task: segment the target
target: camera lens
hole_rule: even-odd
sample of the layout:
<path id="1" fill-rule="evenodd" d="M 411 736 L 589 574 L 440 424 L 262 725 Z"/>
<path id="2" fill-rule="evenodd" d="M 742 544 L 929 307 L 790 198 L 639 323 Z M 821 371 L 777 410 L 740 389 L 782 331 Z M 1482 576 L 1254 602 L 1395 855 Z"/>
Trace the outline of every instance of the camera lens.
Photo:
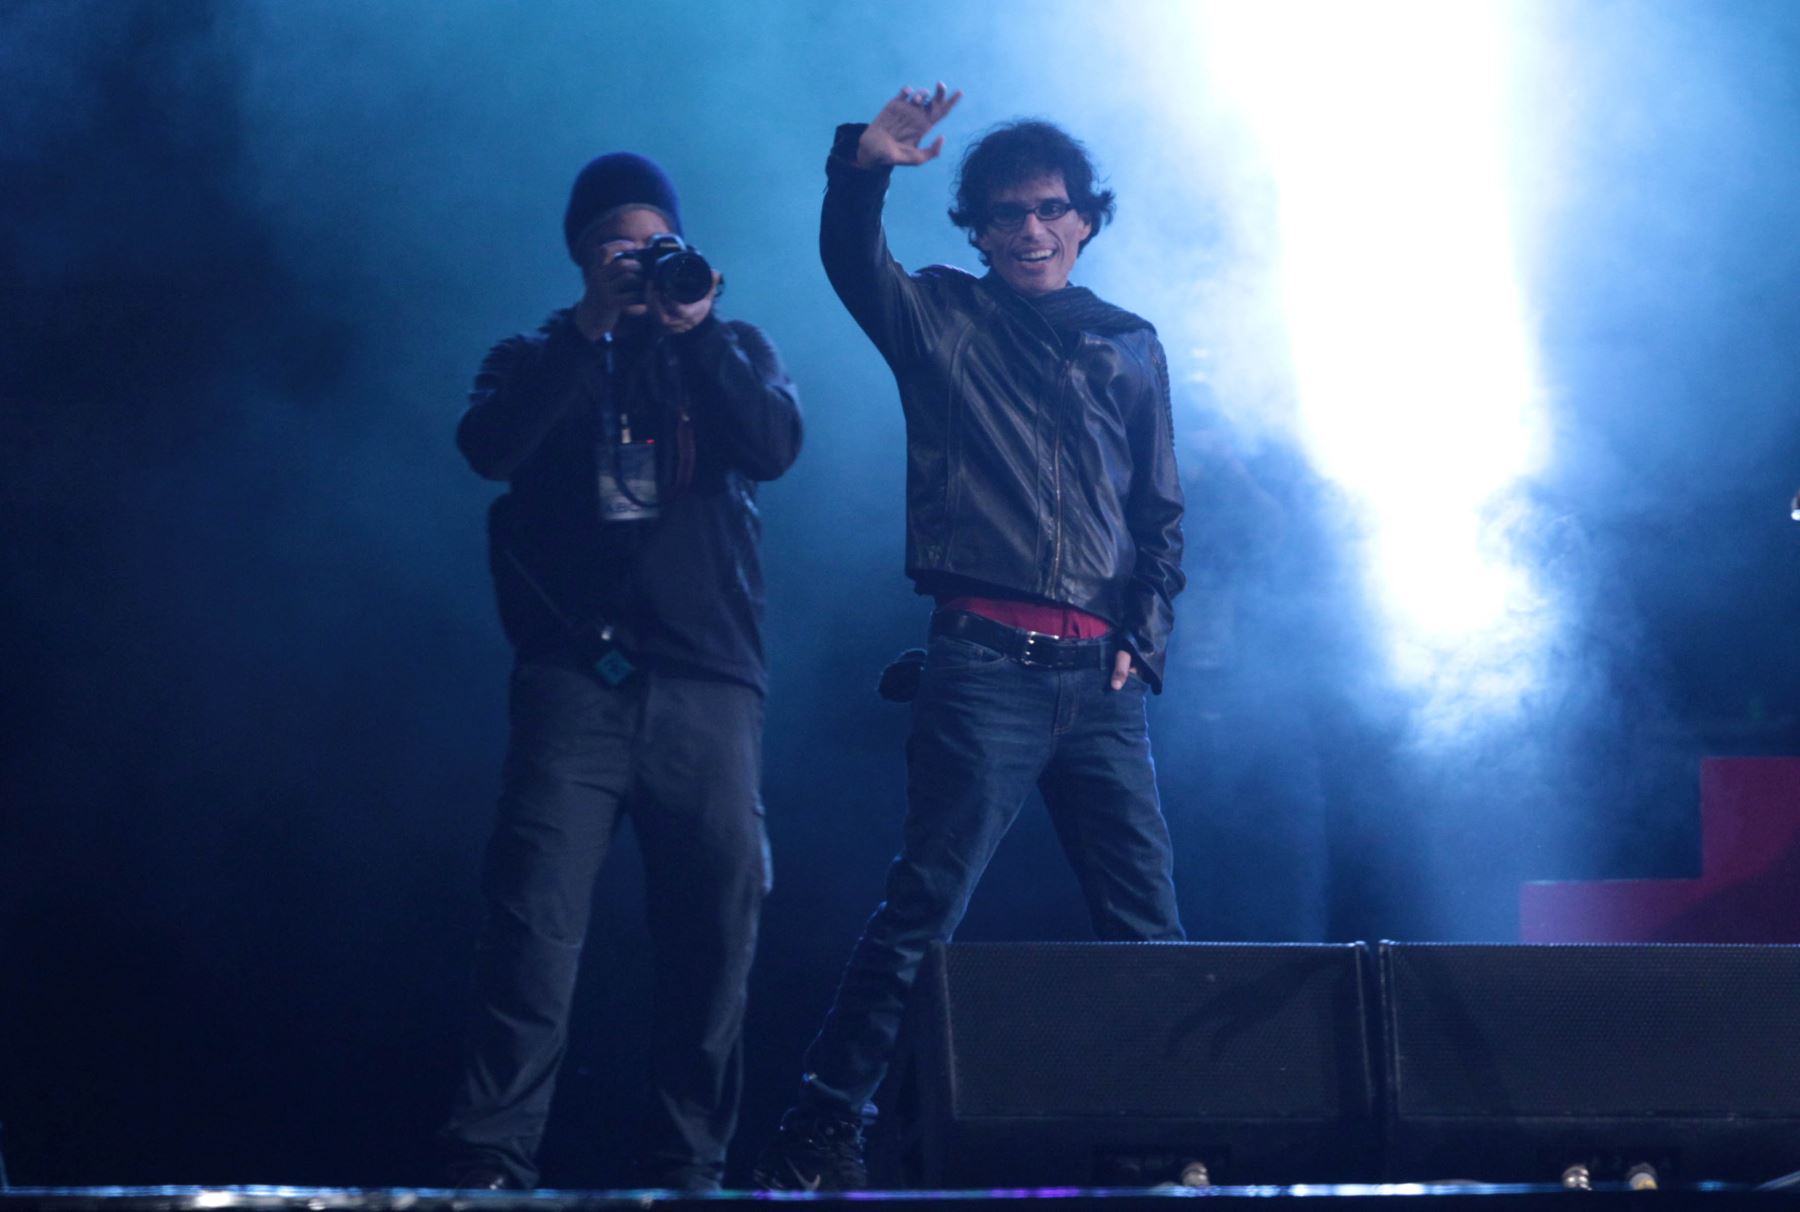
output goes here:
<path id="1" fill-rule="evenodd" d="M 692 304 L 705 298 L 713 288 L 712 268 L 702 256 L 690 249 L 663 255 L 656 263 L 652 276 L 660 295 L 679 305 Z"/>

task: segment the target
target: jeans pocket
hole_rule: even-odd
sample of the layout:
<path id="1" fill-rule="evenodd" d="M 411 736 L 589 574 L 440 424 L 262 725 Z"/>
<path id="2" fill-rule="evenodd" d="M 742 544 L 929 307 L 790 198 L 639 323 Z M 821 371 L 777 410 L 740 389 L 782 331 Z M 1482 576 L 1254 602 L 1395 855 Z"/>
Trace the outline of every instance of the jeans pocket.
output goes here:
<path id="1" fill-rule="evenodd" d="M 930 640 L 926 669 L 932 671 L 975 671 L 1001 667 L 1010 659 L 1004 653 L 974 641 L 955 636 L 941 635 Z"/>

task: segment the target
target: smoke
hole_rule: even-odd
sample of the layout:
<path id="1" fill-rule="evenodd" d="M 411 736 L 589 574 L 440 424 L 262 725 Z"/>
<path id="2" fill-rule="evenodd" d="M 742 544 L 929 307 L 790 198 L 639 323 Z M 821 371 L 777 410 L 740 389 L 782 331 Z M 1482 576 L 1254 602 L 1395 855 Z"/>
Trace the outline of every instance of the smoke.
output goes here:
<path id="1" fill-rule="evenodd" d="M 36 1042 L 1 1110 L 20 1181 L 228 1180 L 417 1181 L 437 1113 L 472 939 L 478 850 L 497 777 L 506 657 L 486 587 L 481 515 L 492 490 L 460 466 L 450 435 L 485 348 L 575 297 L 559 217 L 575 169 L 598 152 L 626 147 L 658 158 L 682 189 L 686 231 L 729 278 L 723 309 L 767 329 L 801 388 L 809 443 L 793 473 L 764 490 L 771 668 L 766 787 L 777 874 L 753 1009 L 745 1151 L 760 1144 L 898 836 L 904 718 L 869 693 L 879 666 L 921 632 L 925 609 L 901 578 L 901 431 L 892 378 L 825 284 L 816 256 L 818 200 L 833 126 L 866 119 L 902 84 L 963 87 L 941 162 L 895 174 L 886 217 L 902 262 L 976 264 L 946 216 L 954 154 L 974 131 L 1022 114 L 1059 120 L 1092 147 L 1121 205 L 1084 257 L 1076 279 L 1155 322 L 1170 356 L 1189 505 L 1189 587 L 1153 726 L 1190 929 L 1197 937 L 1510 937 L 1520 879 L 1685 874 L 1693 867 L 1694 755 L 1794 747 L 1796 532 L 1784 509 L 1800 474 L 1794 230 L 1800 229 L 1800 15 L 1783 3 L 1510 5 L 1504 200 L 1535 367 L 1544 461 L 1483 501 L 1474 540 L 1505 549 L 1536 590 L 1481 628 L 1482 659 L 1438 648 L 1423 683 L 1396 677 L 1366 499 L 1312 446 L 1286 287 L 1279 165 L 1222 77 L 1230 5 L 924 5 L 802 4 L 81 4 L 10 5 L 0 55 L 11 88 L 0 122 L 6 322 L 0 336 L 9 684 L 1 872 L 8 970 L 30 972 L 36 1008 L 5 1002 L 0 1038 Z M 976 899 L 966 937 L 1081 934 L 1080 900 L 1047 827 L 1028 813 Z M 636 1037 L 643 964 L 630 853 L 607 871 L 578 1058 Z M 609 1178 L 585 1142 L 629 1132 L 629 1068 L 579 1070 L 552 1150 L 571 1186 Z M 295 1155 L 295 1116 L 339 1124 L 335 1148 Z M 1322 8 L 1281 7 L 1297 46 L 1320 38 Z M 234 1073 L 263 1081 L 269 1097 L 246 1109 Z M 89 1066 L 91 1040 L 110 1039 L 117 1070 Z"/>

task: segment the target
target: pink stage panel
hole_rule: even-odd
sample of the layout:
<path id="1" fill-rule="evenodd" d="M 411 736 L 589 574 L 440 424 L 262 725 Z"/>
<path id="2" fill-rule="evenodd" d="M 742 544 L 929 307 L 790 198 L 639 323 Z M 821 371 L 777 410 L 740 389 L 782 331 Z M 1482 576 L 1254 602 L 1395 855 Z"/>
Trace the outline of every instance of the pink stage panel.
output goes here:
<path id="1" fill-rule="evenodd" d="M 1706 758 L 1701 770 L 1702 874 L 1696 879 L 1526 883 L 1521 891 L 1521 941 L 1528 943 L 1619 942 L 1800 944 L 1800 758 Z"/>

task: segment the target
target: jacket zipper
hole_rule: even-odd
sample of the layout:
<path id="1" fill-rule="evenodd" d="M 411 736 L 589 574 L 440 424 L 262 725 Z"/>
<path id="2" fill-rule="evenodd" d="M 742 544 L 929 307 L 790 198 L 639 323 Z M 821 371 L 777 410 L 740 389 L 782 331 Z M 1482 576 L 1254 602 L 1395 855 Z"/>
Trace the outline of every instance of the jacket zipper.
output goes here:
<path id="1" fill-rule="evenodd" d="M 1059 365 L 1054 406 L 1052 499 L 1053 505 L 1052 558 L 1049 581 L 1044 587 L 1046 597 L 1052 594 L 1059 580 L 1062 548 L 1061 435 L 1074 354 L 1063 356 L 1061 339 L 1054 328 L 1033 305 L 1021 299 L 1016 304 L 1018 310 L 1030 315 L 1032 323 L 1047 337 L 1051 349 L 1056 351 Z M 1079 352 L 1084 339 L 1077 333 L 1075 352 Z"/>
<path id="2" fill-rule="evenodd" d="M 1074 358 L 1064 358 L 1060 366 L 1054 418 L 1053 465 L 1053 485 L 1054 521 L 1052 537 L 1053 548 L 1050 580 L 1046 588 L 1046 596 L 1053 594 L 1060 581 L 1060 566 L 1063 547 L 1062 539 L 1061 440 L 1064 417 L 1067 407 L 1069 380 Z"/>

